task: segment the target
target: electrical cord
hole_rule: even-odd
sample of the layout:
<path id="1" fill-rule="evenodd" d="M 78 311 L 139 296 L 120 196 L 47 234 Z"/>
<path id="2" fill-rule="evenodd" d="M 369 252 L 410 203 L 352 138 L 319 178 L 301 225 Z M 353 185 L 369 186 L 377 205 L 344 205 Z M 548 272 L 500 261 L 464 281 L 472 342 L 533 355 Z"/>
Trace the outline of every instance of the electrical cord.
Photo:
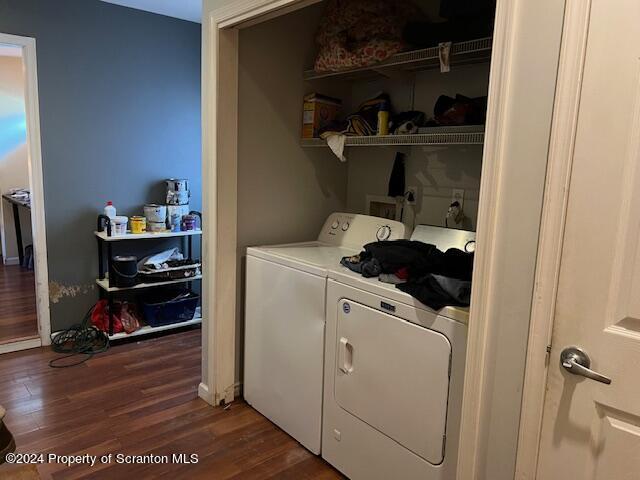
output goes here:
<path id="1" fill-rule="evenodd" d="M 91 307 L 85 315 L 81 323 L 72 326 L 56 334 L 51 336 L 52 348 L 55 352 L 65 354 L 50 361 L 49 366 L 53 368 L 65 368 L 79 365 L 90 359 L 96 354 L 106 352 L 109 347 L 109 338 L 106 333 L 91 325 L 91 313 L 94 307 Z M 85 355 L 84 358 L 74 363 L 59 363 L 79 355 Z"/>

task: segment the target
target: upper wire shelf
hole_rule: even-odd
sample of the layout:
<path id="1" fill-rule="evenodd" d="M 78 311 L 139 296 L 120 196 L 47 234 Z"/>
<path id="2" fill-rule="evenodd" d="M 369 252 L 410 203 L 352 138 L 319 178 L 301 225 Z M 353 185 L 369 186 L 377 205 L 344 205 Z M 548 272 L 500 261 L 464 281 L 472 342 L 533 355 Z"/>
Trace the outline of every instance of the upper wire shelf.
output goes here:
<path id="1" fill-rule="evenodd" d="M 405 145 L 427 146 L 432 145 L 482 145 L 484 141 L 484 125 L 461 126 L 421 128 L 419 133 L 403 135 L 365 136 L 348 136 L 345 140 L 345 146 L 382 146 Z M 306 147 L 327 147 L 326 140 L 319 138 L 310 138 L 308 139 L 301 139 L 301 146 Z"/>
<path id="2" fill-rule="evenodd" d="M 429 48 L 398 53 L 379 63 L 369 66 L 336 71 L 318 72 L 314 70 L 305 70 L 303 76 L 305 81 L 309 81 L 328 78 L 339 77 L 353 80 L 373 76 L 384 75 L 388 71 L 397 70 L 412 71 L 432 69 L 440 67 L 439 52 L 438 46 Z M 488 37 L 451 44 L 450 65 L 460 65 L 485 62 L 491 60 L 492 37 Z"/>

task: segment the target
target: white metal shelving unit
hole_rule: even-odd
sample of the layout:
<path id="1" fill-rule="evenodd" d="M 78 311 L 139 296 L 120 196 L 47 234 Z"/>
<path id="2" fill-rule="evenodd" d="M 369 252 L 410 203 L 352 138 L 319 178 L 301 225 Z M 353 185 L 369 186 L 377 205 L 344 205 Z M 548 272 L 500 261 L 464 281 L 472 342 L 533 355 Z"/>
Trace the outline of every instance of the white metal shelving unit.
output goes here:
<path id="1" fill-rule="evenodd" d="M 109 303 L 109 330 L 108 335 L 111 340 L 116 340 L 151 334 L 155 333 L 202 323 L 201 313 L 199 306 L 193 319 L 170 324 L 153 327 L 147 325 L 132 333 L 113 333 L 113 296 L 123 293 L 172 285 L 183 284 L 201 280 L 203 275 L 198 275 L 166 281 L 147 283 L 139 283 L 129 287 L 117 287 L 110 284 L 108 272 L 111 263 L 112 253 L 112 246 L 116 243 L 127 241 L 157 240 L 173 238 L 178 238 L 182 240 L 190 259 L 192 255 L 192 237 L 202 235 L 202 229 L 175 232 L 169 231 L 134 234 L 128 232 L 123 235 L 109 235 L 110 227 L 108 223 L 109 219 L 102 214 L 98 218 L 98 228 L 94 233 L 98 243 L 99 277 L 95 280 L 100 290 L 100 298 L 106 298 Z M 106 272 L 103 258 L 105 245 L 107 253 L 107 267 Z M 190 212 L 199 216 L 199 212 Z"/>
<path id="2" fill-rule="evenodd" d="M 197 230 L 174 232 L 170 231 L 156 232 L 151 232 L 139 234 L 135 234 L 128 232 L 124 235 L 116 235 L 108 236 L 106 231 L 94 231 L 95 236 L 104 241 L 109 242 L 132 240 L 156 239 L 193 236 L 202 235 L 202 229 L 195 229 Z"/>
<path id="3" fill-rule="evenodd" d="M 175 280 L 158 282 L 148 283 L 139 283 L 131 287 L 110 287 L 109 282 L 108 275 L 103 279 L 96 279 L 96 284 L 106 292 L 120 292 L 130 290 L 134 290 L 164 286 L 183 283 L 202 279 L 202 275 L 193 276 Z"/>
<path id="4" fill-rule="evenodd" d="M 155 327 L 145 326 L 129 334 L 125 332 L 117 333 L 109 336 L 109 340 L 114 340 L 125 339 L 134 337 L 147 335 L 179 328 L 183 328 L 183 327 L 201 324 L 203 320 L 201 316 L 200 309 L 198 309 L 193 319 L 188 321 Z"/>

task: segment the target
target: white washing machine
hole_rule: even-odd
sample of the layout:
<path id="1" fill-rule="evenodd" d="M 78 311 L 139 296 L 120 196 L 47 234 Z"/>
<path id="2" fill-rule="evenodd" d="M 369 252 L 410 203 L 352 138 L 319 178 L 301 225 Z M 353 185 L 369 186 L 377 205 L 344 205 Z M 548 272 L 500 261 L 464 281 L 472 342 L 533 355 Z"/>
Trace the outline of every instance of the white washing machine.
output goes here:
<path id="1" fill-rule="evenodd" d="M 447 307 L 434 311 L 392 285 L 382 283 L 376 278 L 366 279 L 342 267 L 330 269 L 327 287 L 327 311 L 324 392 L 322 457 L 353 480 L 397 479 L 455 480 L 467 337 L 468 309 Z M 443 251 L 450 247 L 469 248 L 474 244 L 474 233 L 434 227 L 418 226 L 411 238 L 436 245 Z"/>
<path id="2" fill-rule="evenodd" d="M 379 240 L 407 238 L 408 234 L 403 223 L 369 216 L 341 213 L 334 213 L 328 217 L 316 241 L 302 243 L 247 248 L 244 377 L 244 396 L 247 402 L 315 454 L 320 454 L 321 445 L 326 289 L 328 268 L 338 266 L 342 257 L 358 253 L 364 244 Z"/>

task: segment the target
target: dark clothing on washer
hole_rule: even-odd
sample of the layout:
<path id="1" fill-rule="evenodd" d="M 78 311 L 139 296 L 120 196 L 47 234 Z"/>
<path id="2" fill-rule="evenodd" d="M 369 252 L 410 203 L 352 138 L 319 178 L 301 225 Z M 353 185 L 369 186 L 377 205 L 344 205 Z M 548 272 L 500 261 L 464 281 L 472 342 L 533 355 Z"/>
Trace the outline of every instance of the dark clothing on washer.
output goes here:
<path id="1" fill-rule="evenodd" d="M 408 280 L 404 283 L 395 286 L 401 290 L 413 296 L 423 303 L 435 309 L 439 309 L 446 305 L 465 306 L 469 304 L 474 253 L 468 253 L 452 248 L 443 253 L 433 245 L 411 240 L 396 240 L 371 243 L 364 246 L 364 251 L 355 256 L 342 258 L 341 264 L 367 278 L 374 277 L 384 274 L 396 274 L 403 271 Z"/>
<path id="2" fill-rule="evenodd" d="M 471 282 L 429 274 L 406 283 L 397 284 L 396 288 L 412 296 L 421 302 L 436 310 L 438 310 L 446 306 L 468 306 L 470 301 L 471 286 Z"/>
<path id="3" fill-rule="evenodd" d="M 472 276 L 473 254 L 456 249 L 450 249 L 445 252 L 440 251 L 433 245 L 411 240 L 396 240 L 370 243 L 364 246 L 365 250 L 356 256 L 343 258 L 341 263 L 350 269 L 367 277 L 377 276 L 381 273 L 394 273 L 406 267 L 410 279 L 430 273 L 470 281 Z"/>

